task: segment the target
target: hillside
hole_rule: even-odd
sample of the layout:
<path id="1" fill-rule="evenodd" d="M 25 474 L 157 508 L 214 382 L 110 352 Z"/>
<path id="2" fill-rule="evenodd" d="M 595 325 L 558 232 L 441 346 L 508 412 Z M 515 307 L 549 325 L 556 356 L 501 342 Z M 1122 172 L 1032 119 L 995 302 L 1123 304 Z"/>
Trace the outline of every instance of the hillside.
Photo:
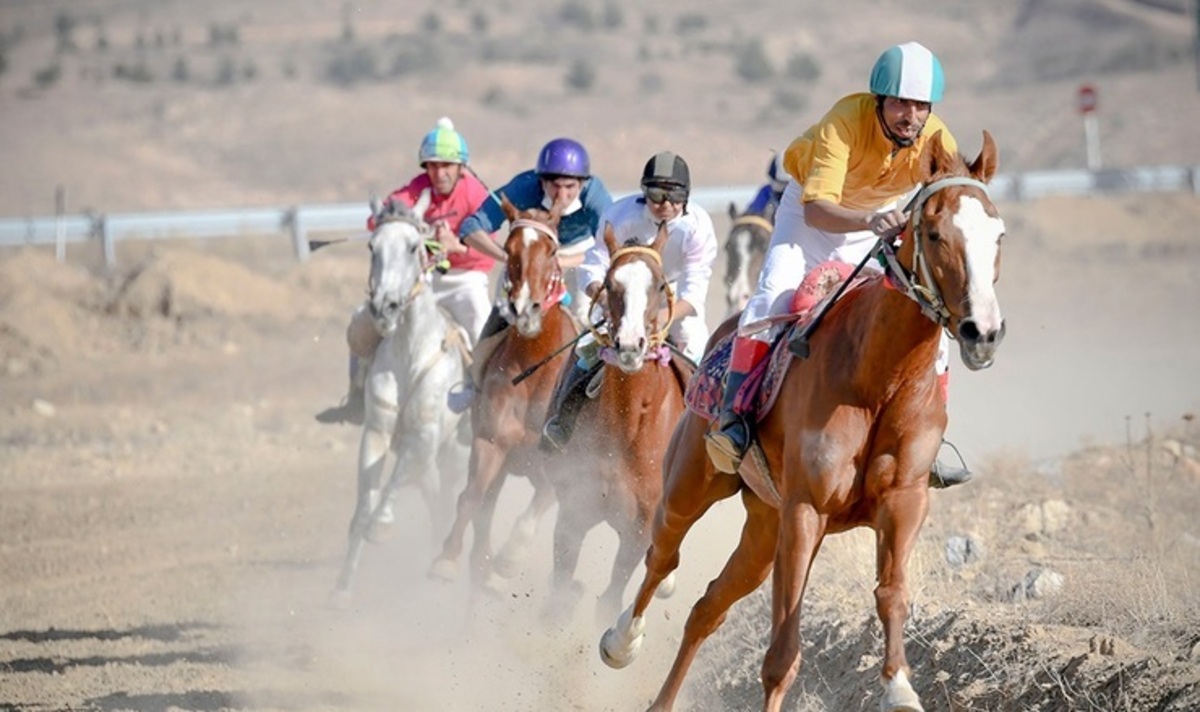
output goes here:
<path id="1" fill-rule="evenodd" d="M 1014 3 L 927 2 L 745 3 L 715 0 L 668 9 L 627 0 L 483 3 L 478 0 L 330 3 L 307 0 L 241 2 L 5 0 L 0 4 L 0 149 L 8 168 L 0 177 L 0 215 L 51 214 L 56 185 L 65 187 L 68 211 L 116 211 L 354 201 L 388 189 L 414 171 L 415 144 L 440 115 L 450 115 L 471 142 L 474 164 L 487 183 L 499 183 L 530 164 L 539 146 L 556 135 L 574 135 L 591 148 L 596 172 L 617 189 L 632 186 L 644 156 L 668 146 L 689 158 L 698 184 L 757 183 L 772 150 L 785 145 L 842 94 L 860 90 L 879 50 L 894 42 L 917 38 L 938 52 L 947 68 L 948 98 L 938 109 L 971 154 L 985 128 L 998 137 L 1002 171 L 1084 166 L 1084 143 L 1074 94 L 1085 81 L 1097 87 L 1105 166 L 1200 162 L 1193 120 L 1200 112 L 1188 17 L 1155 4 L 1116 0 L 1024 0 Z"/>

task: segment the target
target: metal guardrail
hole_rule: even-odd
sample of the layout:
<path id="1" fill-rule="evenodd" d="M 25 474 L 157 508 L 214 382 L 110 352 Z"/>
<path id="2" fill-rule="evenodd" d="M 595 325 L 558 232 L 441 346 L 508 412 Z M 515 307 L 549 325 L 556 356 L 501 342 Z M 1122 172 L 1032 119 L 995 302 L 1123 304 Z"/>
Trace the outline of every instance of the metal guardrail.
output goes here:
<path id="1" fill-rule="evenodd" d="M 294 207 L 56 216 L 0 219 L 0 248 L 27 245 L 63 245 L 96 239 L 102 243 L 106 264 L 115 265 L 115 244 L 118 240 L 225 237 L 243 235 L 289 233 L 299 260 L 307 260 L 311 233 L 362 232 L 369 209 L 365 203 L 310 205 Z M 1189 191 L 1200 197 L 1200 165 L 1196 166 L 1163 166 L 1093 171 L 1083 170 L 1059 170 L 996 175 L 989 186 L 993 199 L 1000 201 L 1025 201 L 1051 195 L 1079 196 L 1106 193 L 1171 191 Z M 710 212 L 724 214 L 731 202 L 742 207 L 759 190 L 757 185 L 703 187 L 694 189 L 691 198 Z"/>

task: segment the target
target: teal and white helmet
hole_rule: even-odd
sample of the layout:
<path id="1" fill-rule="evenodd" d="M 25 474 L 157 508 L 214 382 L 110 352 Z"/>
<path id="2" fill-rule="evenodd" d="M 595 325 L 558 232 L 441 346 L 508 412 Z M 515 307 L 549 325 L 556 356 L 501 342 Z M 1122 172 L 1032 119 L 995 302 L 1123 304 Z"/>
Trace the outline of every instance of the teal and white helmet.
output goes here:
<path id="1" fill-rule="evenodd" d="M 443 117 L 438 120 L 434 129 L 424 136 L 419 149 L 418 162 L 423 167 L 427 161 L 461 164 L 467 164 L 469 157 L 469 151 L 466 141 L 454 128 L 452 121 L 447 117 Z"/>
<path id="2" fill-rule="evenodd" d="M 916 41 L 889 47 L 876 61 L 870 76 L 870 90 L 874 95 L 934 103 L 942 100 L 945 81 L 941 63 L 931 51 Z"/>

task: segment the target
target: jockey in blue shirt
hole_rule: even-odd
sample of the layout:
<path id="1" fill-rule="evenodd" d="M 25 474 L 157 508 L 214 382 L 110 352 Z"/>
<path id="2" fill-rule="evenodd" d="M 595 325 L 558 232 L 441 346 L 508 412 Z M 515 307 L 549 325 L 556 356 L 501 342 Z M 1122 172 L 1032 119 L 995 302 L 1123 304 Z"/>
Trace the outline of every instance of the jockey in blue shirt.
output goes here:
<path id="1" fill-rule="evenodd" d="M 601 179 L 591 174 L 589 155 L 581 144 L 569 138 L 557 138 L 546 144 L 539 153 L 535 168 L 520 173 L 493 193 L 497 196 L 503 194 L 519 211 L 534 208 L 549 209 L 556 203 L 564 206 L 557 229 L 560 246 L 557 256 L 575 313 L 585 319 L 589 300 L 581 291 L 576 269 L 583 261 L 585 253 L 594 243 L 601 216 L 612 203 L 612 197 Z M 458 232 L 461 243 L 501 261 L 508 260 L 504 249 L 490 236 L 507 220 L 498 200 L 487 200 L 478 211 L 463 221 Z M 450 407 L 458 412 L 465 410 L 474 399 L 474 385 L 480 378 L 479 372 L 499 342 L 498 336 L 508 324 L 494 308 L 477 341 L 473 356 L 476 366 L 462 389 L 450 393 Z M 463 249 L 462 245 L 448 245 L 449 250 Z"/>
<path id="2" fill-rule="evenodd" d="M 775 212 L 782 198 L 783 192 L 786 186 L 788 177 L 781 165 L 782 153 L 774 155 L 767 169 L 768 182 L 762 186 L 745 209 L 744 214 L 760 215 L 773 222 Z"/>

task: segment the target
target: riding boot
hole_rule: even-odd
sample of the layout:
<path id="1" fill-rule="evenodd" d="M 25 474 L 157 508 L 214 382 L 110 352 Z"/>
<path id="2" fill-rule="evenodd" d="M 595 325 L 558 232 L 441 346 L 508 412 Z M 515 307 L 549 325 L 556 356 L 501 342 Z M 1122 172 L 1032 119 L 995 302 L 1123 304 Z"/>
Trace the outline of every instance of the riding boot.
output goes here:
<path id="1" fill-rule="evenodd" d="M 735 337 L 729 367 L 724 384 L 722 409 L 715 429 L 705 435 L 707 453 L 718 471 L 729 473 L 736 473 L 749 446 L 751 438 L 751 424 L 738 407 L 738 393 L 748 376 L 769 352 L 769 344 L 763 341 L 742 337 Z"/>
<path id="2" fill-rule="evenodd" d="M 494 307 L 480 334 L 471 356 L 471 365 L 462 384 L 448 392 L 447 403 L 450 410 L 458 415 L 470 408 L 474 401 L 479 385 L 483 380 L 486 364 L 500 343 L 508 325 L 495 307 Z"/>
<path id="3" fill-rule="evenodd" d="M 315 416 L 319 422 L 328 424 L 345 423 L 362 426 L 365 420 L 365 384 L 366 374 L 370 366 L 370 361 L 351 354 L 349 360 L 349 381 L 347 394 L 339 405 L 324 410 Z"/>
<path id="4" fill-rule="evenodd" d="M 942 489 L 969 481 L 973 477 L 973 473 L 969 470 L 962 455 L 952 443 L 943 439 L 942 444 L 949 447 L 958 463 L 945 464 L 939 457 L 935 462 L 929 475 L 929 484 L 931 488 Z"/>
<path id="5" fill-rule="evenodd" d="M 582 357 L 573 361 L 570 371 L 559 382 L 553 396 L 538 448 L 544 452 L 556 452 L 562 450 L 571 437 L 580 410 L 587 397 L 587 384 L 602 364 L 591 365 Z"/>

